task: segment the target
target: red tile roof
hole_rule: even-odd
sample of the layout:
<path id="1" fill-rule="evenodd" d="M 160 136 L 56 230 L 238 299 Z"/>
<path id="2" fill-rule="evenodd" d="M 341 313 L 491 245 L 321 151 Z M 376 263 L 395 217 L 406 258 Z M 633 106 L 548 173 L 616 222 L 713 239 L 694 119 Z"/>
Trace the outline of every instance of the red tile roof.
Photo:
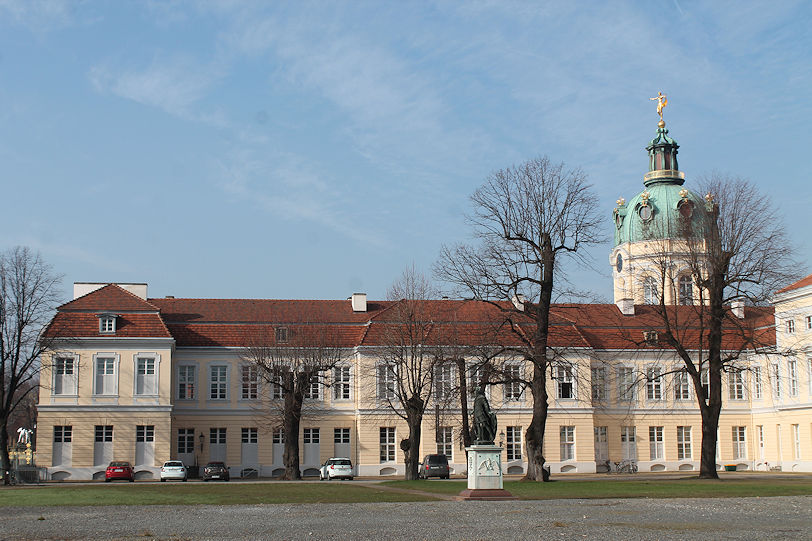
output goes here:
<path id="1" fill-rule="evenodd" d="M 80 297 L 75 299 L 59 307 L 59 311 L 76 310 L 103 311 L 144 311 L 157 312 L 159 308 L 115 284 L 109 284 Z"/>
<path id="2" fill-rule="evenodd" d="M 65 338 L 113 337 L 140 338 L 173 338 L 171 334 L 158 313 L 126 313 L 118 315 L 116 319 L 116 333 L 99 333 L 99 319 L 96 314 L 84 312 L 65 312 L 59 311 L 45 332 L 46 336 Z"/>
<path id="3" fill-rule="evenodd" d="M 812 284 L 812 273 L 804 278 L 778 291 L 775 293 L 779 294 L 804 287 L 811 286 Z"/>

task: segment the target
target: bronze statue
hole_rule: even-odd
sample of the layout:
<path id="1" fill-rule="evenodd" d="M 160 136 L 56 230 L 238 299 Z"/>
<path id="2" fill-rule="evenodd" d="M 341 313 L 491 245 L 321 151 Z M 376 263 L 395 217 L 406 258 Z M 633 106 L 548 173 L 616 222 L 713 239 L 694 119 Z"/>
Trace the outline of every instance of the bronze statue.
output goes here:
<path id="1" fill-rule="evenodd" d="M 497 426 L 497 421 L 496 414 L 491 411 L 483 386 L 479 386 L 476 391 L 476 395 L 474 405 L 474 430 L 475 444 L 480 445 L 493 445 L 496 434 Z"/>

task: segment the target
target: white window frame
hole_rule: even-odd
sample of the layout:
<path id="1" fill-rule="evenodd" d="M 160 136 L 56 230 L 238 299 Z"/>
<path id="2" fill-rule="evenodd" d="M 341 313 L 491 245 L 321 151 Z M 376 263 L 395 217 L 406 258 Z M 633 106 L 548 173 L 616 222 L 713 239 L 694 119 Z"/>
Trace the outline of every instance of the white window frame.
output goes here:
<path id="1" fill-rule="evenodd" d="M 107 352 L 100 352 L 93 355 L 93 391 L 92 395 L 95 397 L 117 397 L 119 394 L 119 373 L 120 357 L 117 353 Z M 105 376 L 112 376 L 104 381 L 102 392 L 99 392 L 99 361 L 105 361 Z M 112 366 L 112 374 L 106 373 L 107 367 Z M 110 365 L 106 361 L 112 361 Z M 107 389 L 108 386 L 113 388 Z"/>
<path id="2" fill-rule="evenodd" d="M 259 400 L 260 396 L 260 382 L 259 369 L 256 365 L 249 363 L 243 363 L 239 365 L 240 367 L 240 400 L 249 401 Z"/>
<path id="3" fill-rule="evenodd" d="M 732 426 L 733 460 L 747 460 L 746 426 Z"/>
<path id="4" fill-rule="evenodd" d="M 790 334 L 794 334 L 796 330 L 796 327 L 794 319 L 790 319 L 786 321 L 786 333 Z"/>
<path id="5" fill-rule="evenodd" d="M 53 429 L 54 438 L 53 443 L 72 443 L 72 425 L 54 425 Z"/>
<path id="6" fill-rule="evenodd" d="M 380 443 L 379 452 L 380 463 L 392 463 L 396 461 L 396 427 L 380 427 L 379 429 Z"/>
<path id="7" fill-rule="evenodd" d="M 576 391 L 574 371 L 574 367 L 570 365 L 556 366 L 556 390 L 558 399 L 573 400 L 577 398 Z"/>
<path id="8" fill-rule="evenodd" d="M 304 427 L 303 430 L 303 444 L 320 444 L 320 427 Z"/>
<path id="9" fill-rule="evenodd" d="M 647 401 L 654 401 L 659 402 L 665 400 L 665 394 L 663 391 L 663 380 L 662 369 L 656 365 L 649 365 L 646 370 L 646 397 Z"/>
<path id="10" fill-rule="evenodd" d="M 198 380 L 199 372 L 199 365 L 196 363 L 182 363 L 177 366 L 177 383 L 175 391 L 177 400 L 182 401 L 191 401 L 196 400 L 199 396 L 198 392 L 199 390 Z M 181 385 L 188 386 L 183 390 L 188 391 L 190 384 L 191 386 L 191 396 L 183 396 L 190 394 L 187 392 L 181 393 Z M 191 381 L 187 381 L 188 375 L 188 369 L 192 368 L 192 377 Z M 181 373 L 186 372 L 182 378 Z"/>
<path id="11" fill-rule="evenodd" d="M 443 402 L 452 397 L 454 386 L 455 368 L 453 362 L 437 363 L 434 367 L 434 396 L 436 402 Z"/>
<path id="12" fill-rule="evenodd" d="M 517 460 L 522 460 L 522 426 L 506 426 L 506 458 L 508 461 Z"/>
<path id="13" fill-rule="evenodd" d="M 778 362 L 773 362 L 770 366 L 771 370 L 770 373 L 772 384 L 773 399 L 780 399 L 782 390 L 781 385 L 781 375 L 780 366 Z"/>
<path id="14" fill-rule="evenodd" d="M 99 333 L 108 335 L 116 333 L 117 325 L 117 316 L 113 314 L 99 314 Z"/>
<path id="15" fill-rule="evenodd" d="M 690 377 L 686 369 L 684 367 L 680 369 L 675 369 L 673 376 L 674 386 L 674 401 L 686 401 L 692 399 L 691 386 L 691 382 Z"/>
<path id="16" fill-rule="evenodd" d="M 608 401 L 606 369 L 605 367 L 591 367 L 591 396 L 593 403 L 603 404 Z"/>
<path id="17" fill-rule="evenodd" d="M 230 364 L 225 364 L 221 362 L 208 364 L 208 369 L 207 400 L 214 402 L 224 402 L 230 400 Z M 219 373 L 217 382 L 214 379 L 215 369 L 225 368 L 224 381 L 219 381 Z M 214 385 L 218 386 L 217 396 L 213 398 Z M 221 397 L 219 390 L 222 384 L 225 396 Z"/>
<path id="18" fill-rule="evenodd" d="M 762 365 L 758 364 L 752 367 L 753 375 L 753 383 L 754 399 L 763 399 L 763 382 L 761 366 Z"/>
<path id="19" fill-rule="evenodd" d="M 333 368 L 333 401 L 347 401 L 352 399 L 352 365 L 338 365 Z"/>
<path id="20" fill-rule="evenodd" d="M 796 397 L 799 393 L 798 379 L 797 360 L 793 358 L 789 358 L 787 361 L 787 370 L 789 386 L 789 396 Z"/>
<path id="21" fill-rule="evenodd" d="M 227 427 L 210 427 L 209 442 L 210 445 L 223 445 L 227 444 Z"/>
<path id="22" fill-rule="evenodd" d="M 693 296 L 693 277 L 689 275 L 681 275 L 678 280 L 678 303 L 681 305 L 691 305 L 694 303 Z"/>
<path id="23" fill-rule="evenodd" d="M 520 402 L 523 400 L 524 390 L 522 387 L 522 366 L 516 362 L 505 366 L 506 379 L 511 379 L 503 384 L 503 402 Z"/>
<path id="24" fill-rule="evenodd" d="M 659 289 L 657 281 L 653 276 L 647 276 L 643 278 L 642 285 L 644 304 L 651 305 L 660 304 Z"/>
<path id="25" fill-rule="evenodd" d="M 728 384 L 729 398 L 730 400 L 741 401 L 746 399 L 745 389 L 746 383 L 744 371 L 733 367 L 728 374 Z"/>
<path id="26" fill-rule="evenodd" d="M 155 425 L 136 425 L 136 443 L 147 443 L 155 441 Z"/>
<path id="27" fill-rule="evenodd" d="M 793 459 L 797 460 L 801 460 L 801 447 L 800 428 L 799 424 L 791 424 L 793 439 Z"/>
<path id="28" fill-rule="evenodd" d="M 320 371 L 311 376 L 310 381 L 303 393 L 303 398 L 307 400 L 319 401 L 323 400 L 323 388 L 324 386 L 322 382 L 323 378 L 323 373 Z"/>
<path id="29" fill-rule="evenodd" d="M 636 426 L 632 425 L 625 425 L 620 427 L 621 431 L 621 446 L 622 458 L 625 460 L 637 460 L 638 455 L 637 440 Z"/>
<path id="30" fill-rule="evenodd" d="M 194 428 L 177 428 L 177 450 L 178 454 L 190 454 L 195 452 L 195 432 Z"/>
<path id="31" fill-rule="evenodd" d="M 453 462 L 453 431 L 452 427 L 445 426 L 443 427 L 439 427 L 439 431 L 436 440 L 437 454 L 443 454 L 448 458 L 449 462 Z"/>
<path id="32" fill-rule="evenodd" d="M 140 352 L 133 355 L 133 395 L 139 397 L 154 397 L 159 396 L 160 370 L 160 355 L 156 352 Z M 152 361 L 153 374 L 145 373 L 141 375 L 141 361 L 148 361 Z M 143 392 L 147 385 L 148 376 L 152 376 L 154 392 Z M 141 385 L 141 392 L 139 392 L 139 382 Z M 145 369 L 149 367 L 145 363 Z"/>
<path id="33" fill-rule="evenodd" d="M 241 444 L 258 444 L 258 428 L 254 427 L 241 427 Z"/>
<path id="34" fill-rule="evenodd" d="M 637 395 L 634 372 L 634 368 L 627 366 L 621 366 L 617 368 L 618 394 L 618 402 L 632 402 L 636 401 Z"/>
<path id="35" fill-rule="evenodd" d="M 677 426 L 677 460 L 692 460 L 692 426 Z"/>
<path id="36" fill-rule="evenodd" d="M 334 427 L 334 444 L 351 444 L 351 429 L 348 427 Z"/>
<path id="37" fill-rule="evenodd" d="M 805 316 L 805 329 L 808 331 L 812 330 L 812 315 L 807 315 L 809 316 Z"/>
<path id="38" fill-rule="evenodd" d="M 560 462 L 574 461 L 576 457 L 575 452 L 575 425 L 560 425 Z"/>
<path id="39" fill-rule="evenodd" d="M 393 363 L 381 362 L 376 365 L 376 396 L 379 401 L 390 401 L 396 399 L 397 373 L 397 366 Z"/>
<path id="40" fill-rule="evenodd" d="M 74 397 L 78 396 L 78 381 L 79 355 L 74 353 L 60 353 L 53 356 L 52 373 L 52 394 L 55 396 L 70 397 Z M 63 373 L 59 374 L 60 368 L 60 363 Z M 70 372 L 67 371 L 70 366 Z M 61 392 L 56 391 L 61 390 Z"/>
<path id="41" fill-rule="evenodd" d="M 650 460 L 665 460 L 664 449 L 664 426 L 649 426 L 650 457 Z"/>

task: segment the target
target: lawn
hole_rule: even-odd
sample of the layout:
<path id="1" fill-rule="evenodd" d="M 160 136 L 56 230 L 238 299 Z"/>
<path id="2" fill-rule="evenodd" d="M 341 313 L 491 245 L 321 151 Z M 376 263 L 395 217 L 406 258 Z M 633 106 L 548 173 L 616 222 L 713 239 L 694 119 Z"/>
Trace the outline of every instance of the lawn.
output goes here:
<path id="1" fill-rule="evenodd" d="M 79 505 L 99 506 L 108 505 L 224 505 L 247 504 L 401 502 L 433 500 L 431 497 L 344 483 L 315 484 L 311 483 L 227 483 L 217 484 L 207 483 L 165 484 L 137 483 L 111 484 L 54 485 L 23 487 L 8 487 L 0 489 L 0 506 L 46 506 Z"/>
<path id="2" fill-rule="evenodd" d="M 606 498 L 681 498 L 758 497 L 800 495 L 812 495 L 812 477 L 800 477 L 796 479 L 746 479 L 702 480 L 695 478 L 676 478 L 640 481 L 592 480 L 559 480 L 546 483 L 540 483 L 516 481 L 505 481 L 504 488 L 521 499 L 533 500 L 538 499 L 583 499 Z M 394 488 L 416 489 L 426 492 L 445 494 L 456 494 L 467 487 L 466 481 L 390 481 L 382 484 Z"/>

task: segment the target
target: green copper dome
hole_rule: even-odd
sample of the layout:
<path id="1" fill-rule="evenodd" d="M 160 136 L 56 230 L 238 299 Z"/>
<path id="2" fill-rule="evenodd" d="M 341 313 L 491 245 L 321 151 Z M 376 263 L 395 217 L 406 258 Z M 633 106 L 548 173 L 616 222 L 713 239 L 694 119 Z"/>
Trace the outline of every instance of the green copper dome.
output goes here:
<path id="1" fill-rule="evenodd" d="M 628 203 L 620 199 L 614 212 L 615 228 L 615 246 L 628 242 L 635 242 L 644 240 L 673 238 L 683 236 L 688 232 L 693 236 L 699 234 L 706 210 L 705 201 L 695 193 L 682 187 L 685 174 L 678 170 L 677 154 L 679 146 L 669 135 L 664 122 L 660 121 L 655 137 L 647 147 L 649 158 L 649 171 L 644 178 L 645 191 L 632 198 Z"/>

